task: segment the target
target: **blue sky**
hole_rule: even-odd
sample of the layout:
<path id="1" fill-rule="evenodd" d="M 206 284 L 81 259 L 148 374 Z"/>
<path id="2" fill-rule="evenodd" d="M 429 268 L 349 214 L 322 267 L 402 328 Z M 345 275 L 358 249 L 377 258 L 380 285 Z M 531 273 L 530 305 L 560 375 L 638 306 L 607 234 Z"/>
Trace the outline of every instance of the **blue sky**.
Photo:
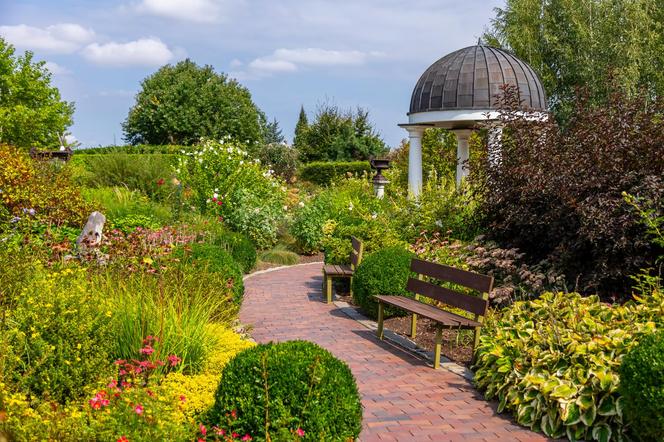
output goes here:
<path id="1" fill-rule="evenodd" d="M 498 0 L 335 0 L 104 0 L 96 1 L 74 0 L 0 0 L 0 34 L 21 51 L 32 50 L 38 60 L 46 60 L 63 98 L 76 104 L 72 134 L 86 147 L 122 143 L 121 123 L 125 118 L 143 79 L 164 64 L 176 62 L 187 57 L 199 64 L 209 64 L 237 79 L 251 91 L 254 101 L 271 119 L 276 118 L 290 141 L 301 104 L 312 115 L 319 104 L 327 101 L 343 107 L 361 106 L 369 111 L 377 129 L 390 146 L 396 146 L 407 134 L 396 125 L 405 122 L 411 91 L 421 73 L 438 58 L 452 51 L 475 43 L 493 16 L 493 8 L 503 4 Z"/>

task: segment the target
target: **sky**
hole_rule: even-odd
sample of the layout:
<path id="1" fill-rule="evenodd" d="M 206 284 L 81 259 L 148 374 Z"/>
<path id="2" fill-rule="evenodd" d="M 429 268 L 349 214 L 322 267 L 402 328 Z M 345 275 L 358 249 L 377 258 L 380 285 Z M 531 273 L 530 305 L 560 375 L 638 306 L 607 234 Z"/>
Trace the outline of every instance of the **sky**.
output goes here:
<path id="1" fill-rule="evenodd" d="M 163 65 L 188 58 L 200 65 L 208 64 L 234 78 L 249 89 L 255 102 L 271 120 L 276 117 L 286 138 L 291 140 L 301 105 L 311 118 L 321 103 L 331 103 L 343 108 L 361 107 L 368 110 L 377 130 L 389 146 L 396 147 L 407 134 L 397 124 L 406 122 L 411 92 L 420 75 L 432 63 L 449 52 L 475 44 L 494 16 L 493 9 L 505 3 L 499 0 L 132 0 L 0 0 L 0 34 L 20 51 L 33 50 L 36 60 L 45 60 L 64 99 L 75 103 L 74 124 L 69 131 L 85 147 L 123 143 L 121 123 L 126 117 L 142 80 Z"/>

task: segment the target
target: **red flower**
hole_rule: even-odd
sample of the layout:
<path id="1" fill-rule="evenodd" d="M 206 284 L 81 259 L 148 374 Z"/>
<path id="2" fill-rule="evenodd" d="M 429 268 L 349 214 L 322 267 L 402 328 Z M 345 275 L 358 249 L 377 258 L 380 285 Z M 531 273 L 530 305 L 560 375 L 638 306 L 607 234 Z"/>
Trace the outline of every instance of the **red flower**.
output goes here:
<path id="1" fill-rule="evenodd" d="M 296 431 L 296 433 L 299 437 L 303 437 L 305 434 L 304 430 L 300 428 L 299 427 Z"/>
<path id="2" fill-rule="evenodd" d="M 235 432 L 233 432 L 231 436 L 233 437 L 231 438 L 235 438 L 239 437 L 239 434 Z"/>
<path id="3" fill-rule="evenodd" d="M 199 426 L 200 431 L 203 436 L 206 436 L 207 432 L 207 430 L 205 426 L 201 424 Z"/>
<path id="4" fill-rule="evenodd" d="M 181 363 L 181 358 L 175 355 L 169 355 L 168 358 L 168 360 L 171 366 L 176 366 L 180 361 Z"/>
<path id="5" fill-rule="evenodd" d="M 157 183 L 158 186 L 162 186 L 165 182 L 166 181 L 162 178 L 158 180 Z"/>
<path id="6" fill-rule="evenodd" d="M 122 436 L 118 439 L 117 440 L 116 442 L 129 442 L 129 439 L 125 436 L 124 435 Z"/>
<path id="7" fill-rule="evenodd" d="M 217 435 L 223 436 L 226 433 L 225 430 L 222 429 L 216 426 L 214 426 L 213 429 Z"/>
<path id="8" fill-rule="evenodd" d="M 137 404 L 134 409 L 135 413 L 139 415 L 143 414 L 144 410 L 144 408 L 141 404 Z"/>
<path id="9" fill-rule="evenodd" d="M 236 410 L 232 410 L 231 412 L 231 416 L 235 419 L 237 418 L 237 414 Z"/>
<path id="10" fill-rule="evenodd" d="M 222 205 L 222 201 L 217 201 L 217 205 L 221 206 Z"/>
<path id="11" fill-rule="evenodd" d="M 245 434 L 245 436 L 243 436 L 241 440 L 244 441 L 251 441 L 252 439 L 252 438 L 249 434 Z"/>
<path id="12" fill-rule="evenodd" d="M 186 400 L 186 399 L 185 395 L 180 395 L 180 398 L 179 396 L 180 401 L 185 402 Z"/>
<path id="13" fill-rule="evenodd" d="M 104 406 L 108 406 L 111 402 L 105 397 L 107 396 L 105 391 L 100 391 L 100 392 L 96 394 L 93 398 L 89 400 L 89 404 L 92 408 L 96 410 L 100 409 Z"/>
<path id="14" fill-rule="evenodd" d="M 140 353 L 146 355 L 150 355 L 155 351 L 153 347 L 151 345 L 147 344 L 147 345 L 139 350 Z"/>

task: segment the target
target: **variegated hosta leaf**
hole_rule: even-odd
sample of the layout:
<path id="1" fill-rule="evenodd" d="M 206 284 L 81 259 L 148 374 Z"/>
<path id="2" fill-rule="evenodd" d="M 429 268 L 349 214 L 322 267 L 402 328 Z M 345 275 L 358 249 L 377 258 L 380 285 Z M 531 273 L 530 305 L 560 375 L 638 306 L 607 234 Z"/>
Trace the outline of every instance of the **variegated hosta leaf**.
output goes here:
<path id="1" fill-rule="evenodd" d="M 593 426 L 592 431 L 592 438 L 597 441 L 602 442 L 609 442 L 611 438 L 612 432 L 611 428 L 606 423 L 602 423 L 597 425 Z"/>

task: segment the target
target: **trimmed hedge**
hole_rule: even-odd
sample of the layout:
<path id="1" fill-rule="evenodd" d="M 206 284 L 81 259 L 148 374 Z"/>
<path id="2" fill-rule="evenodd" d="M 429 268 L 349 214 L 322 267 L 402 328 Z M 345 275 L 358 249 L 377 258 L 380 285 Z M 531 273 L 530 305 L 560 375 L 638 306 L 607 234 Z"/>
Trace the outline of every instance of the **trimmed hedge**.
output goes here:
<path id="1" fill-rule="evenodd" d="M 631 425 L 632 431 L 638 440 L 645 441 L 659 441 L 664 433 L 664 329 L 643 338 L 625 357 L 619 369 L 620 379 L 619 391 L 622 397 L 624 412 Z"/>
<path id="2" fill-rule="evenodd" d="M 359 394 L 355 380 L 348 366 L 326 350 L 313 343 L 304 341 L 262 344 L 239 353 L 224 367 L 215 398 L 215 403 L 209 414 L 209 425 L 222 425 L 229 420 L 227 429 L 242 435 L 249 434 L 256 440 L 300 440 L 295 437 L 298 429 L 304 430 L 303 441 L 342 441 L 355 440 L 361 431 L 362 408 Z M 230 420 L 228 414 L 234 411 L 237 418 Z"/>
<path id="3" fill-rule="evenodd" d="M 373 295 L 398 295 L 413 298 L 413 294 L 405 289 L 408 278 L 411 274 L 410 269 L 410 262 L 415 255 L 401 246 L 391 246 L 371 254 L 363 259 L 353 277 L 353 299 L 371 318 L 377 318 L 377 302 L 373 299 Z M 405 311 L 385 305 L 384 310 L 384 317 L 403 316 Z"/>
<path id="4" fill-rule="evenodd" d="M 338 178 L 346 176 L 350 174 L 354 176 L 362 176 L 364 172 L 371 173 L 371 167 L 368 161 L 357 161 L 353 162 L 313 162 L 303 165 L 298 172 L 298 177 L 302 180 L 308 181 L 320 185 L 329 185 Z"/>
<path id="5" fill-rule="evenodd" d="M 105 154 L 112 153 L 143 154 L 178 154 L 183 150 L 188 151 L 193 149 L 194 147 L 190 146 L 172 145 L 126 145 L 122 146 L 102 146 L 91 148 L 80 148 L 73 151 L 77 155 Z"/>

